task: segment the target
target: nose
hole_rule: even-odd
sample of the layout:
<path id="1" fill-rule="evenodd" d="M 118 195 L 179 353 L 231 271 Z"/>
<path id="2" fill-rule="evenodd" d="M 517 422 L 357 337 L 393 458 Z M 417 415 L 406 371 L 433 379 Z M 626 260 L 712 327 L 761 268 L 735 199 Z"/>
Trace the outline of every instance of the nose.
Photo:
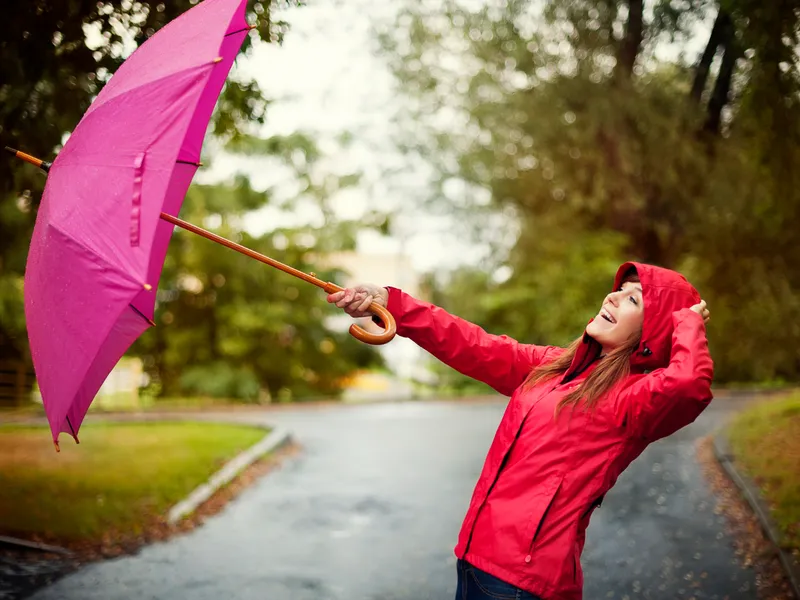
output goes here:
<path id="1" fill-rule="evenodd" d="M 610 303 L 614 306 L 617 307 L 618 305 L 620 292 L 612 292 L 606 297 L 606 301 Z"/>

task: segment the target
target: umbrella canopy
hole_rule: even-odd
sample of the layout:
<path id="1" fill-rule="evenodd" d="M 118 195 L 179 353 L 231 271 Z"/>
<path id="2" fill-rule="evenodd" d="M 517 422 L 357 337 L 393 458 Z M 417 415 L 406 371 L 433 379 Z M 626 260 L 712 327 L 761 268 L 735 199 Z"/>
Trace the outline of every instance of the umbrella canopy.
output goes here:
<path id="1" fill-rule="evenodd" d="M 122 65 L 94 101 L 51 166 L 32 237 L 25 276 L 25 311 L 32 357 L 55 446 L 62 431 L 76 438 L 84 416 L 104 380 L 135 339 L 153 323 L 155 293 L 173 227 L 160 214 L 177 215 L 199 163 L 202 143 L 213 110 L 228 73 L 250 27 L 245 20 L 246 0 L 205 0 L 165 26 L 136 50 Z"/>

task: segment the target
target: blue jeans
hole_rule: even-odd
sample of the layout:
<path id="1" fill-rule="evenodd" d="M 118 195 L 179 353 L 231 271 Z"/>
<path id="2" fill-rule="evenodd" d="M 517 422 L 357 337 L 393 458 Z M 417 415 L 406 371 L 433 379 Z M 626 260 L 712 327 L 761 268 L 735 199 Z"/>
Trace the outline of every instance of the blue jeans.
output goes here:
<path id="1" fill-rule="evenodd" d="M 542 600 L 541 598 L 505 582 L 485 572 L 480 570 L 463 560 L 458 560 L 457 566 L 458 572 L 458 580 L 455 600 Z"/>

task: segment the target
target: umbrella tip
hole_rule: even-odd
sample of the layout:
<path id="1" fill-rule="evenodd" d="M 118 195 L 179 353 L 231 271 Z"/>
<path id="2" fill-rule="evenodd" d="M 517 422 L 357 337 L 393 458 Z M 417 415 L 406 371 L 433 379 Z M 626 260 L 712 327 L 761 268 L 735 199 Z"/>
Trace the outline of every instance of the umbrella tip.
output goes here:
<path id="1" fill-rule="evenodd" d="M 222 61 L 223 59 L 223 57 L 219 56 L 213 60 L 214 63 L 218 63 Z"/>
<path id="2" fill-rule="evenodd" d="M 80 443 L 79 439 L 77 435 L 78 434 L 73 434 L 72 438 L 73 437 L 75 441 L 75 443 L 79 445 Z"/>
<path id="3" fill-rule="evenodd" d="M 152 289 L 152 285 L 148 284 L 149 283 L 144 283 L 143 286 L 146 291 L 151 291 Z"/>
<path id="4" fill-rule="evenodd" d="M 60 453 L 60 448 L 58 440 L 53 440 L 53 442 L 55 449 L 57 453 Z"/>

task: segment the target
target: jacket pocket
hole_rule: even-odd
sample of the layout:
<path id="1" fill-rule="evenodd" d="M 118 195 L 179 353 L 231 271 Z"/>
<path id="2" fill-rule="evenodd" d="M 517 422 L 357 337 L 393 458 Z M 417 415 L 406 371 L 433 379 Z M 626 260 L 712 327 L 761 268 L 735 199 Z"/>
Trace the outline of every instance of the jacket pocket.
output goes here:
<path id="1" fill-rule="evenodd" d="M 536 495 L 535 501 L 532 504 L 530 510 L 530 520 L 527 527 L 525 538 L 528 544 L 528 553 L 533 551 L 537 542 L 546 523 L 547 516 L 551 509 L 563 479 L 563 475 L 554 475 L 541 486 L 541 493 Z"/>

